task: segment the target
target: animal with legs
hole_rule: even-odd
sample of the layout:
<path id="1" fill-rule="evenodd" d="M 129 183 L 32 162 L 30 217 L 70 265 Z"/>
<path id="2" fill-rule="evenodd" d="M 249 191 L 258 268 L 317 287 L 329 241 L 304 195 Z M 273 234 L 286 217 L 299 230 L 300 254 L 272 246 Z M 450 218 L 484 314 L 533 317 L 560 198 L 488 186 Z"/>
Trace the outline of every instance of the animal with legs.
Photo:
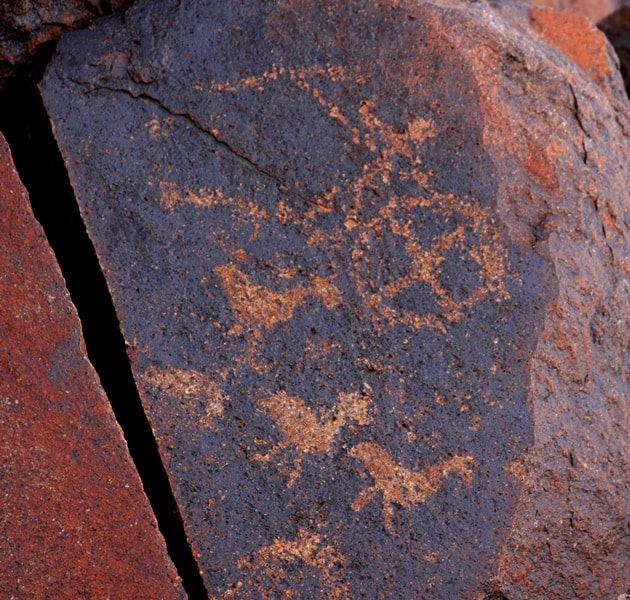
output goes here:
<path id="1" fill-rule="evenodd" d="M 353 393 L 339 393 L 338 401 L 332 409 L 320 410 L 318 414 L 301 399 L 290 395 L 283 391 L 260 400 L 259 404 L 276 422 L 282 437 L 281 441 L 265 455 L 255 455 L 255 460 L 268 461 L 279 452 L 291 447 L 295 448 L 294 466 L 289 479 L 289 487 L 293 486 L 300 474 L 302 461 L 305 456 L 328 452 L 334 440 L 343 426 L 353 421 L 360 425 L 366 425 L 372 421 L 369 412 L 371 402 L 367 396 Z"/>
<path id="2" fill-rule="evenodd" d="M 467 486 L 471 484 L 474 461 L 471 455 L 457 455 L 427 468 L 421 472 L 410 471 L 395 462 L 387 451 L 376 443 L 366 442 L 357 445 L 349 451 L 350 456 L 360 459 L 374 481 L 372 486 L 362 491 L 352 504 L 352 508 L 358 511 L 370 502 L 378 492 L 382 492 L 385 527 L 390 528 L 393 512 L 393 504 L 408 508 L 423 502 L 430 496 L 439 490 L 445 478 L 451 473 L 456 473 L 463 479 Z"/>

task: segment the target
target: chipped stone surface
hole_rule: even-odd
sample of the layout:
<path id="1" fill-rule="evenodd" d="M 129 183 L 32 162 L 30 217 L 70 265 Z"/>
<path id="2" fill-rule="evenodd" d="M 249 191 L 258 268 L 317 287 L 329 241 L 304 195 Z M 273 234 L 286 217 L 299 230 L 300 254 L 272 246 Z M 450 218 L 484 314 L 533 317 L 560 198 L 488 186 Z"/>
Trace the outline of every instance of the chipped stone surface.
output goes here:
<path id="1" fill-rule="evenodd" d="M 503 8 L 468 2 L 331 2 L 324 11 L 319 2 L 215 4 L 187 0 L 139 4 L 125 16 L 65 38 L 41 88 L 86 222 L 111 287 L 138 383 L 212 598 L 304 597 L 351 598 L 472 597 L 499 586 L 510 599 L 588 597 L 625 590 L 627 510 L 622 495 L 628 472 L 627 438 L 628 202 L 628 104 L 607 50 L 584 62 L 550 27 L 546 13 L 507 3 Z"/>
<path id="2" fill-rule="evenodd" d="M 0 591 L 3 598 L 184 598 L 183 594 L 120 431 L 95 374 L 86 357 L 80 331 L 80 325 L 52 253 L 37 222 L 32 215 L 25 192 L 14 169 L 6 142 L 0 137 L 0 330 Z"/>
<path id="3" fill-rule="evenodd" d="M 129 5 L 132 0 L 3 0 L 0 4 L 0 89 L 9 80 L 17 74 L 23 75 L 30 72 L 49 46 L 57 41 L 63 33 L 77 28 L 84 27 L 100 16 Z"/>

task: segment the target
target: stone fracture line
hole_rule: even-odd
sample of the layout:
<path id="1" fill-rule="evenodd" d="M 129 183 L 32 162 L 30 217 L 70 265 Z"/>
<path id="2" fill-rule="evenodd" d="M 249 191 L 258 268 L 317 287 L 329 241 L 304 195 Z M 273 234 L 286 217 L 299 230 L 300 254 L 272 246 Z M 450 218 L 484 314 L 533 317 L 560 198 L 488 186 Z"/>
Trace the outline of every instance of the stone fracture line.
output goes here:
<path id="1" fill-rule="evenodd" d="M 334 440 L 343 426 L 352 421 L 365 426 L 372 421 L 369 411 L 371 403 L 369 398 L 360 394 L 339 394 L 339 401 L 332 410 L 324 411 L 319 416 L 299 398 L 290 396 L 283 391 L 270 397 L 259 401 L 259 405 L 266 410 L 276 423 L 282 435 L 282 440 L 266 455 L 255 455 L 255 459 L 267 462 L 279 452 L 293 446 L 296 454 L 293 469 L 290 476 L 288 486 L 292 487 L 301 473 L 301 462 L 307 454 L 328 453 Z"/>
<path id="2" fill-rule="evenodd" d="M 349 451 L 350 456 L 360 459 L 374 481 L 374 485 L 362 491 L 353 502 L 352 507 L 357 512 L 371 501 L 379 491 L 383 493 L 383 509 L 385 526 L 390 529 L 394 503 L 406 508 L 410 508 L 425 501 L 430 496 L 439 490 L 445 478 L 451 473 L 457 473 L 464 481 L 467 486 L 471 484 L 474 462 L 471 455 L 458 455 L 429 467 L 422 472 L 413 472 L 396 463 L 385 449 L 374 443 L 364 441 Z"/>

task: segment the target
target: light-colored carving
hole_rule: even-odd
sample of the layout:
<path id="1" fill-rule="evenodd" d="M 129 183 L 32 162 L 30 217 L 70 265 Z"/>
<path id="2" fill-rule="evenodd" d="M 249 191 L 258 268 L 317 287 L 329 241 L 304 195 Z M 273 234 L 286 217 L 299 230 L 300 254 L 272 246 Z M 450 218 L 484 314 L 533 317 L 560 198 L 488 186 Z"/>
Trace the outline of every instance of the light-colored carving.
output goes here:
<path id="1" fill-rule="evenodd" d="M 232 207 L 236 219 L 242 221 L 248 221 L 252 223 L 253 231 L 249 241 L 256 239 L 260 228 L 260 223 L 266 220 L 269 216 L 265 209 L 259 206 L 256 202 L 245 200 L 238 196 L 226 196 L 221 188 L 215 189 L 203 187 L 195 191 L 188 189 L 182 192 L 176 183 L 168 181 L 159 181 L 160 204 L 168 211 L 172 211 L 183 205 L 191 205 L 208 209 L 212 209 L 218 206 L 228 206 Z"/>
<path id="2" fill-rule="evenodd" d="M 387 529 L 391 526 L 394 503 L 407 509 L 424 502 L 427 498 L 439 490 L 444 479 L 451 473 L 457 473 L 468 487 L 471 483 L 474 464 L 474 459 L 469 455 L 458 455 L 437 464 L 430 466 L 422 472 L 411 471 L 396 463 L 385 449 L 375 443 L 363 442 L 349 450 L 349 455 L 360 460 L 374 481 L 372 486 L 362 491 L 352 504 L 352 508 L 357 511 L 373 500 L 378 492 L 382 492 L 384 520 Z"/>
<path id="3" fill-rule="evenodd" d="M 352 421 L 362 426 L 371 423 L 370 407 L 372 402 L 366 395 L 339 393 L 338 401 L 332 410 L 322 410 L 318 415 L 299 398 L 281 392 L 259 401 L 259 405 L 273 418 L 281 432 L 282 439 L 267 455 L 257 455 L 255 459 L 267 462 L 280 451 L 293 447 L 295 454 L 294 466 L 289 478 L 289 487 L 293 486 L 301 472 L 301 464 L 304 457 L 309 454 L 328 453 L 336 437 L 343 426 Z"/>
<path id="4" fill-rule="evenodd" d="M 186 401 L 190 409 L 190 404 L 197 403 L 202 406 L 203 412 L 199 422 L 203 427 L 210 428 L 215 427 L 215 420 L 223 415 L 228 397 L 212 379 L 197 371 L 190 369 L 182 369 L 170 366 L 161 369 L 151 366 L 145 370 L 141 377 L 143 381 L 163 393 Z"/>
<path id="5" fill-rule="evenodd" d="M 282 563 L 289 563 L 302 562 L 310 567 L 317 569 L 320 574 L 319 581 L 321 588 L 321 597 L 327 600 L 345 600 L 350 597 L 347 585 L 341 579 L 339 574 L 343 573 L 342 567 L 346 559 L 344 555 L 335 546 L 325 543 L 321 535 L 309 532 L 302 528 L 298 531 L 296 538 L 289 540 L 276 539 L 273 543 L 258 550 L 254 553 L 251 561 L 240 559 L 236 565 L 241 569 L 248 569 L 256 573 L 262 570 L 275 582 L 279 582 L 286 578 Z M 282 594 L 285 598 L 301 597 L 291 582 L 287 581 L 286 586 L 279 584 L 283 589 L 273 590 Z M 265 590 L 256 587 L 257 592 L 262 594 L 263 599 L 268 597 Z"/>
<path id="6" fill-rule="evenodd" d="M 178 206 L 184 204 L 190 204 L 201 207 L 210 208 L 232 201 L 232 199 L 226 199 L 222 190 L 212 190 L 208 188 L 204 188 L 197 191 L 187 190 L 182 193 L 176 183 L 167 181 L 160 181 L 159 184 L 161 204 L 168 210 L 173 210 Z"/>
<path id="7" fill-rule="evenodd" d="M 268 82 L 275 81 L 282 77 L 298 82 L 305 81 L 312 78 L 324 78 L 335 82 L 350 81 L 360 84 L 366 80 L 359 74 L 349 74 L 344 66 L 336 65 L 328 65 L 324 67 L 318 65 L 295 67 L 273 64 L 271 68 L 259 75 L 249 76 L 241 79 L 234 83 L 228 82 L 221 83 L 213 82 L 209 88 L 215 92 L 234 92 L 244 89 L 252 89 L 263 92 Z"/>
<path id="8" fill-rule="evenodd" d="M 363 165 L 361 173 L 342 186 L 332 185 L 328 191 L 308 200 L 307 210 L 298 210 L 284 199 L 279 202 L 274 216 L 284 225 L 291 223 L 301 226 L 313 223 L 322 215 L 342 205 L 345 231 L 354 230 L 351 254 L 353 267 L 349 272 L 358 293 L 358 301 L 366 310 L 379 334 L 399 324 L 415 329 L 430 327 L 446 334 L 448 322 L 457 322 L 476 304 L 492 293 L 505 300 L 508 296 L 505 284 L 507 251 L 489 209 L 472 200 L 433 190 L 429 182 L 432 173 L 423 168 L 420 158 L 421 145 L 440 134 L 433 120 L 414 115 L 402 126 L 383 122 L 378 113 L 378 107 L 368 99 L 363 100 L 351 115 L 349 108 L 345 114 L 324 97 L 318 83 L 322 81 L 365 83 L 365 76 L 335 65 L 289 66 L 274 64 L 267 72 L 242 78 L 235 82 L 211 83 L 212 93 L 231 93 L 241 90 L 264 91 L 272 82 L 282 79 L 310 94 L 328 111 L 328 115 L 349 129 L 354 144 L 372 152 L 372 158 Z M 229 296 L 229 304 L 240 319 L 231 332 L 240 334 L 249 328 L 253 347 L 260 338 L 261 330 L 291 319 L 297 306 L 303 305 L 306 296 L 321 298 L 329 309 L 341 303 L 340 293 L 330 281 L 313 278 L 309 285 L 300 285 L 281 293 L 251 283 L 245 274 L 228 265 L 216 269 Z M 250 239 L 256 239 L 262 223 L 269 218 L 267 212 L 255 203 L 227 196 L 219 189 L 179 190 L 174 183 L 160 182 L 161 204 L 170 211 L 183 203 L 210 208 L 220 205 L 235 206 L 234 219 L 248 221 L 253 229 Z M 400 238 L 410 262 L 405 272 L 390 280 L 377 274 L 372 260 L 383 251 L 377 247 L 389 232 Z M 446 287 L 441 277 L 447 252 L 454 247 L 475 270 L 479 283 L 467 291 L 467 297 Z M 464 219 L 462 223 L 428 243 L 420 241 L 412 212 L 418 206 L 443 217 L 445 222 Z M 397 295 L 416 283 L 427 284 L 440 310 L 423 313 L 397 307 Z M 331 248 L 345 243 L 342 228 L 327 232 L 316 227 L 310 231 L 309 244 Z M 418 194 L 400 198 L 389 190 L 393 176 L 417 183 Z M 382 195 L 382 204 L 376 216 L 364 217 L 363 212 L 366 194 Z M 348 206 L 343 198 L 348 192 L 352 198 Z M 289 277 L 291 273 L 281 272 L 280 277 Z M 239 262 L 245 263 L 247 258 L 238 256 Z"/>
<path id="9" fill-rule="evenodd" d="M 320 300 L 326 308 L 331 309 L 340 304 L 342 300 L 341 294 L 332 283 L 319 276 L 312 277 L 307 285 L 299 285 L 282 292 L 275 292 L 263 286 L 252 283 L 248 277 L 233 264 L 227 264 L 214 268 L 215 272 L 221 279 L 230 306 L 239 320 L 239 326 L 233 329 L 233 333 L 241 333 L 243 326 L 253 330 L 254 336 L 259 337 L 261 328 L 272 328 L 279 323 L 287 321 L 292 318 L 295 309 L 304 303 L 305 298 L 309 296 Z"/>
<path id="10" fill-rule="evenodd" d="M 354 145 L 369 149 L 373 156 L 363 165 L 361 173 L 342 186 L 334 185 L 319 197 L 310 199 L 307 210 L 297 210 L 288 202 L 281 200 L 274 216 L 283 224 L 293 223 L 301 227 L 332 211 L 345 194 L 350 193 L 352 200 L 344 209 L 343 222 L 346 230 L 356 230 L 351 255 L 354 267 L 349 273 L 356 287 L 360 303 L 366 308 L 378 333 L 401 323 L 415 329 L 430 327 L 445 333 L 448 322 L 458 322 L 466 312 L 490 293 L 496 293 L 501 300 L 508 297 L 505 285 L 507 252 L 490 211 L 476 202 L 433 190 L 429 182 L 431 174 L 424 169 L 419 157 L 422 145 L 440 134 L 433 120 L 414 115 L 401 127 L 383 121 L 374 102 L 365 98 L 356 108 L 353 115 L 324 98 L 319 81 L 365 83 L 365 76 L 335 65 L 289 66 L 275 64 L 262 74 L 247 76 L 235 82 L 211 83 L 212 93 L 233 93 L 239 90 L 264 91 L 272 82 L 282 79 L 314 97 L 327 111 L 329 116 L 350 130 Z M 254 327 L 252 342 L 260 338 L 260 327 L 269 328 L 292 317 L 295 307 L 303 303 L 305 296 L 321 297 L 308 286 L 298 286 L 282 294 L 249 283 L 245 275 L 221 266 L 216 272 L 220 274 L 225 287 L 232 289 L 230 305 L 239 315 L 239 323 L 232 331 L 241 333 L 244 326 Z M 270 215 L 253 203 L 225 196 L 221 190 L 200 189 L 181 192 L 171 183 L 161 182 L 162 205 L 170 210 L 182 203 L 208 207 L 228 204 L 238 207 L 235 218 L 247 215 L 254 229 L 251 239 L 256 238 L 261 225 Z M 376 246 L 388 231 L 402 238 L 403 247 L 411 260 L 407 271 L 394 280 L 380 281 L 373 278 L 372 255 L 381 253 Z M 453 247 L 477 265 L 478 284 L 468 291 L 467 297 L 458 297 L 440 281 L 446 254 Z M 443 233 L 429 244 L 420 241 L 411 210 L 422 207 L 442 217 L 446 221 L 464 218 L 464 223 Z M 424 314 L 397 308 L 396 296 L 415 283 L 427 284 L 441 310 Z M 330 248 L 343 243 L 343 230 L 328 232 L 316 228 L 311 231 L 308 243 Z M 399 197 L 388 190 L 393 176 L 415 182 L 419 190 L 416 196 Z M 383 195 L 383 204 L 376 215 L 365 219 L 363 212 L 366 194 Z M 333 294 L 337 291 L 330 283 L 319 280 Z M 335 307 L 340 301 L 328 301 L 326 306 Z"/>

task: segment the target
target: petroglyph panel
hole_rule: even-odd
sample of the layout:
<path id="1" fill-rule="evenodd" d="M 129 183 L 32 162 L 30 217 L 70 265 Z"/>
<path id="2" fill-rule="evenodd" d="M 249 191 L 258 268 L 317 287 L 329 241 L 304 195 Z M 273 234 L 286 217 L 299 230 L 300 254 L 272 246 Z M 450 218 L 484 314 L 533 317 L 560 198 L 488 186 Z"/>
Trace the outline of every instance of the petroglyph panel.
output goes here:
<path id="1" fill-rule="evenodd" d="M 512 244 L 497 214 L 497 169 L 484 150 L 477 84 L 466 63 L 434 24 L 440 10 L 339 2 L 320 12 L 318 3 L 220 5 L 187 1 L 134 8 L 112 43 L 106 23 L 86 41 L 78 34 L 61 45 L 59 58 L 43 89 L 64 151 L 83 148 L 69 168 L 90 231 L 110 283 L 140 387 L 211 595 L 218 598 L 356 598 L 455 597 L 484 583 L 508 526 L 519 485 L 506 469 L 532 440 L 525 368 L 538 331 L 537 312 L 542 292 L 524 282 L 520 274 L 526 268 L 535 282 L 543 279 L 542 268 L 529 249 Z M 170 28 L 152 38 L 151 51 L 133 41 L 164 20 L 165 7 L 172 7 Z M 61 76 L 73 56 L 88 52 L 91 65 Z M 119 52 L 125 69 L 106 70 L 97 57 Z M 99 138 L 78 140 L 76 124 L 90 120 Z M 202 23 L 203 36 L 187 24 Z"/>

